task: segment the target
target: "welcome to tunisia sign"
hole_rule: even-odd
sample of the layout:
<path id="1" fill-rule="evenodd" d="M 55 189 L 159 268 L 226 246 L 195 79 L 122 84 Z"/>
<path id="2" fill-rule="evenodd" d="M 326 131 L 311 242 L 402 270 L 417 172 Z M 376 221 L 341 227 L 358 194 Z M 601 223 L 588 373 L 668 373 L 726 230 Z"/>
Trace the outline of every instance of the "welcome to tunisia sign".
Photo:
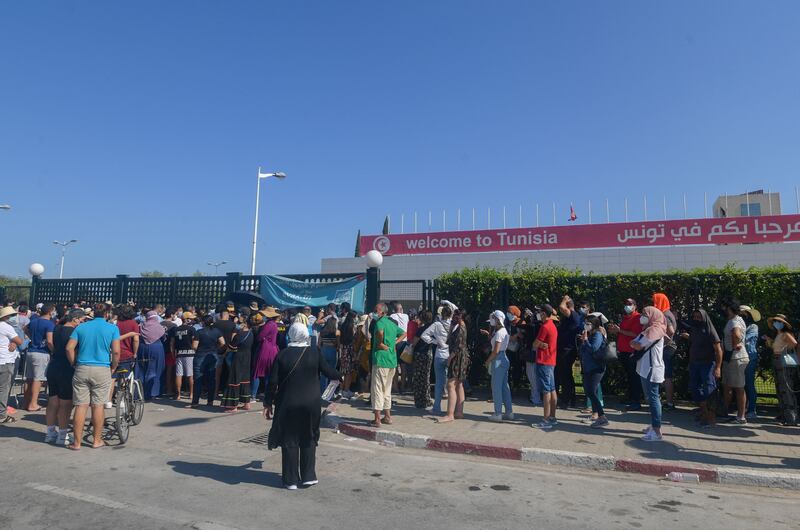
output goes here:
<path id="1" fill-rule="evenodd" d="M 800 241 L 800 215 L 781 215 L 775 216 L 680 220 L 525 228 L 361 236 L 360 249 L 362 255 L 373 249 L 380 251 L 383 255 L 404 255 L 450 253 L 519 251 L 653 246 L 764 243 Z"/>

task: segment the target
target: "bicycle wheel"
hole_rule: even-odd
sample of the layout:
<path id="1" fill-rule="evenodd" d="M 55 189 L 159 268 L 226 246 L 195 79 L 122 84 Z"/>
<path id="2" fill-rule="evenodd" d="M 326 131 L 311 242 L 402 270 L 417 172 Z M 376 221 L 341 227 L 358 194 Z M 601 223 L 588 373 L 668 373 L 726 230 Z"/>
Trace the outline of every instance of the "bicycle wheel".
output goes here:
<path id="1" fill-rule="evenodd" d="M 126 392 L 119 394 L 116 406 L 116 420 L 115 427 L 121 444 L 127 443 L 130 431 L 130 424 L 131 408 L 130 395 Z"/>
<path id="2" fill-rule="evenodd" d="M 135 426 L 140 424 L 143 416 L 144 408 L 144 402 L 142 389 L 139 381 L 133 381 L 130 391 L 132 395 L 132 409 L 131 424 Z"/>

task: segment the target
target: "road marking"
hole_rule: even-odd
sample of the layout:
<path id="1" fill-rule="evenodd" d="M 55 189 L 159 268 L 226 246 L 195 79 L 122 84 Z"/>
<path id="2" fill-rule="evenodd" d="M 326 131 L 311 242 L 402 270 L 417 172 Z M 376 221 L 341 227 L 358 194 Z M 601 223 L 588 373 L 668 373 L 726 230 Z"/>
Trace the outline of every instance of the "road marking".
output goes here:
<path id="1" fill-rule="evenodd" d="M 238 530 L 234 527 L 227 526 L 213 521 L 198 521 L 187 514 L 172 510 L 163 510 L 153 506 L 138 506 L 59 487 L 51 485 L 38 483 L 27 483 L 25 487 L 39 491 L 53 494 L 108 508 L 130 512 L 138 516 L 145 514 L 150 517 L 177 524 L 184 525 L 197 530 Z"/>

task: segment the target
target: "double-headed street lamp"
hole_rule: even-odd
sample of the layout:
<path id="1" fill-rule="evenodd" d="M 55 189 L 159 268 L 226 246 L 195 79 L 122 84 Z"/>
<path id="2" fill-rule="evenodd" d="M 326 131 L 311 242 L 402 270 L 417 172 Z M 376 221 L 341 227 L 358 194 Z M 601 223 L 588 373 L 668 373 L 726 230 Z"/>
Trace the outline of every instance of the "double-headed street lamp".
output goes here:
<path id="1" fill-rule="evenodd" d="M 286 178 L 286 174 L 282 172 L 266 173 L 261 173 L 261 168 L 259 166 L 257 176 L 257 185 L 256 204 L 254 228 L 254 234 L 252 246 L 251 275 L 255 275 L 256 271 L 256 254 L 258 231 L 259 206 L 260 192 L 260 183 L 262 179 L 273 177 L 280 179 Z"/>
<path id="2" fill-rule="evenodd" d="M 61 246 L 61 253 L 60 268 L 59 279 L 62 279 L 63 277 L 64 264 L 66 247 L 74 243 L 79 242 L 75 239 L 72 240 L 60 242 L 56 240 L 52 243 Z"/>
<path id="3" fill-rule="evenodd" d="M 227 261 L 222 261 L 216 262 L 208 261 L 207 264 L 215 268 L 215 275 L 218 275 L 218 270 L 220 266 L 227 264 Z"/>
<path id="4" fill-rule="evenodd" d="M 2 204 L 1 206 L 0 204 L 0 210 L 9 210 L 11 209 L 11 205 L 6 204 Z"/>

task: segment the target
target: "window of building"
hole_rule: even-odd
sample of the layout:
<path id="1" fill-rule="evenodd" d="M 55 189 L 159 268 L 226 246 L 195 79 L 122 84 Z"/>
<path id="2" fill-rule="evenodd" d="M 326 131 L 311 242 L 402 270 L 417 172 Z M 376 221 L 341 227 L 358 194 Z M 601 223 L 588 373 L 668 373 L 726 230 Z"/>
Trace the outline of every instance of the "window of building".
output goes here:
<path id="1" fill-rule="evenodd" d="M 740 206 L 741 216 L 761 216 L 761 203 L 751 203 L 749 204 L 741 204 Z"/>

